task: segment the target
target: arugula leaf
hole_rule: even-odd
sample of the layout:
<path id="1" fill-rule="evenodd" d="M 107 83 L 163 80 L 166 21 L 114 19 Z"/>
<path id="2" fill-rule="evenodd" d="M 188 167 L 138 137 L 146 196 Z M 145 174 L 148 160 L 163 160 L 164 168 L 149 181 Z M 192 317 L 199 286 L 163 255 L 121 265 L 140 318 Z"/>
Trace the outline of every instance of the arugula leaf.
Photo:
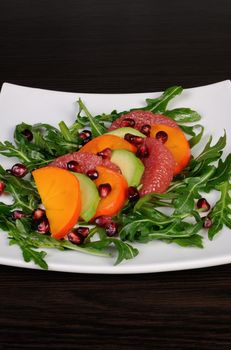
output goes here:
<path id="1" fill-rule="evenodd" d="M 127 259 L 132 259 L 136 256 L 138 255 L 138 249 L 137 249 L 133 247 L 129 244 L 122 241 L 118 239 L 112 238 L 110 238 L 110 242 L 112 242 L 115 246 L 117 250 L 118 254 L 117 261 L 116 259 L 115 265 L 117 265 L 121 263 L 124 259 L 129 260 Z"/>
<path id="2" fill-rule="evenodd" d="M 203 237 L 197 234 L 195 234 L 189 237 L 183 238 L 176 238 L 172 239 L 169 243 L 175 243 L 183 247 L 192 247 L 203 248 Z"/>
<path id="3" fill-rule="evenodd" d="M 201 117 L 198 112 L 195 111 L 189 108 L 175 108 L 177 109 L 168 110 L 164 111 L 164 114 L 174 120 L 180 125 L 184 123 L 196 122 L 200 120 L 201 118 Z"/>
<path id="4" fill-rule="evenodd" d="M 193 126 L 189 126 L 181 125 L 181 129 L 187 134 L 191 135 L 193 137 L 189 139 L 190 148 L 192 148 L 197 144 L 199 143 L 203 135 L 204 131 L 204 127 L 202 125 L 198 124 L 197 124 Z M 197 134 L 196 131 L 197 129 L 201 129 L 200 130 Z"/>
<path id="5" fill-rule="evenodd" d="M 231 198 L 229 192 L 231 189 L 231 185 L 229 181 L 225 181 L 217 186 L 217 189 L 221 190 L 220 191 L 220 198 L 215 205 L 209 215 L 212 221 L 212 225 L 208 232 L 208 236 L 211 241 L 214 237 L 223 227 L 225 224 L 230 230 L 231 228 L 231 207 L 230 209 L 231 202 Z"/>
<path id="6" fill-rule="evenodd" d="M 175 211 L 174 212 L 175 215 L 189 212 L 193 210 L 194 206 L 194 200 L 200 197 L 199 191 L 203 189 L 205 187 L 208 180 L 213 174 L 216 168 L 212 166 L 208 166 L 204 169 L 204 173 L 199 177 L 194 177 L 186 178 L 186 179 L 182 181 L 183 185 L 187 185 L 184 187 L 180 187 L 177 192 L 181 194 L 180 195 L 177 199 L 174 200 Z"/>
<path id="7" fill-rule="evenodd" d="M 211 146 L 212 138 L 212 136 L 210 136 L 208 141 L 205 147 L 198 157 L 196 157 L 195 160 L 197 162 L 206 161 L 208 165 L 210 163 L 208 162 L 214 161 L 220 158 L 221 154 L 221 150 L 225 147 L 226 143 L 226 133 L 224 130 L 224 135 L 221 137 L 219 139 L 215 145 Z"/>
<path id="8" fill-rule="evenodd" d="M 208 181 L 204 190 L 207 192 L 208 192 L 214 189 L 219 189 L 219 187 L 221 184 L 222 183 L 229 180 L 231 176 L 231 154 L 229 154 L 224 161 L 221 158 L 219 161 L 215 171 L 213 175 Z"/>
<path id="9" fill-rule="evenodd" d="M 161 113 L 165 112 L 166 109 L 169 102 L 176 96 L 182 93 L 183 89 L 181 86 L 172 86 L 174 87 L 167 88 L 161 96 L 157 98 L 151 99 L 146 99 L 147 107 L 143 108 L 145 109 L 156 113 Z"/>
<path id="10" fill-rule="evenodd" d="M 89 124 L 91 128 L 92 135 L 95 137 L 99 136 L 103 134 L 107 131 L 103 124 L 94 119 L 93 117 L 88 110 L 85 105 L 80 98 L 77 102 L 78 102 L 80 110 L 78 115 L 80 115 L 81 111 L 84 111 L 85 114 Z"/>
<path id="11" fill-rule="evenodd" d="M 25 230 L 25 229 L 23 225 L 20 221 L 21 220 L 16 220 L 16 227 L 12 229 L 12 224 L 8 226 L 11 226 L 9 233 L 10 243 L 10 245 L 16 244 L 21 248 L 24 260 L 27 262 L 33 261 L 35 264 L 44 269 L 48 269 L 48 266 L 44 259 L 45 255 L 46 257 L 46 252 L 42 251 L 35 251 L 27 241 L 24 236 Z"/>

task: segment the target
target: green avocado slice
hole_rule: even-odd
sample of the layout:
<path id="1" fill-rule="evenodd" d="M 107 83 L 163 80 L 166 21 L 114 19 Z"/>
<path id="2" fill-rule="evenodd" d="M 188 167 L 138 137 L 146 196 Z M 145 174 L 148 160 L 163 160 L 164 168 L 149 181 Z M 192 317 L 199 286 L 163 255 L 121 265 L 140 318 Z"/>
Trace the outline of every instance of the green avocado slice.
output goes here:
<path id="1" fill-rule="evenodd" d="M 139 185 L 144 171 L 144 166 L 141 160 L 135 156 L 135 154 L 127 150 L 119 149 L 115 150 L 113 150 L 111 159 L 110 159 L 112 163 L 116 164 L 120 169 L 122 173 L 122 174 L 126 179 L 128 183 L 128 186 L 135 186 L 135 187 Z"/>
<path id="2" fill-rule="evenodd" d="M 94 216 L 96 212 L 98 204 L 100 200 L 98 190 L 96 186 L 92 180 L 87 176 L 81 173 L 73 173 L 78 179 L 80 184 L 80 188 L 82 207 L 81 211 L 80 216 L 85 222 L 89 222 Z"/>
<path id="3" fill-rule="evenodd" d="M 124 138 L 125 134 L 129 133 L 136 136 L 144 138 L 147 137 L 144 134 L 137 130 L 131 127 L 121 127 L 123 128 L 119 128 L 109 132 L 106 134 L 111 134 L 119 137 Z"/>

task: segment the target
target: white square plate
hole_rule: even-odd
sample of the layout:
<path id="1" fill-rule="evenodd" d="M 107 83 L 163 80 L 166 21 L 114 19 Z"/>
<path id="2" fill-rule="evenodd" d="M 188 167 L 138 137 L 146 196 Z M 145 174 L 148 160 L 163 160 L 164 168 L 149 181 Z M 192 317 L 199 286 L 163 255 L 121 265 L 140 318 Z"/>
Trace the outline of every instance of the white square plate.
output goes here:
<path id="1" fill-rule="evenodd" d="M 61 252 L 53 249 L 47 250 L 48 254 L 46 258 L 50 270 L 87 273 L 107 273 L 114 274 L 155 272 L 196 268 L 231 263 L 231 232 L 225 227 L 211 243 L 206 237 L 204 241 L 204 249 L 192 248 L 183 248 L 173 244 L 168 245 L 159 241 L 154 241 L 147 244 L 138 244 L 134 245 L 139 249 L 140 253 L 135 259 L 123 262 L 117 266 L 113 266 L 113 259 L 92 256 L 70 251 Z M 146 98 L 156 97 L 161 93 L 113 94 L 95 94 L 59 92 L 25 87 L 5 83 L 2 87 L 0 98 L 0 118 L 1 122 L 0 135 L 0 141 L 12 140 L 13 133 L 15 125 L 22 122 L 29 123 L 45 122 L 56 126 L 62 119 L 68 124 L 73 123 L 77 110 L 76 101 L 80 96 L 94 116 L 103 112 L 110 112 L 114 109 L 125 110 L 135 107 L 142 107 Z M 204 144 L 209 134 L 213 135 L 214 143 L 226 128 L 228 142 L 225 153 L 230 153 L 231 107 L 231 84 L 228 80 L 216 84 L 184 90 L 184 92 L 171 103 L 171 108 L 182 107 L 190 107 L 198 111 L 202 116 L 201 122 L 205 127 Z M 32 263 L 25 263 L 17 246 L 9 246 L 6 233 L 2 232 L 0 236 L 0 264 L 33 268 L 38 268 Z M 4 166 L 9 165 L 9 161 L 1 156 L 0 161 Z"/>

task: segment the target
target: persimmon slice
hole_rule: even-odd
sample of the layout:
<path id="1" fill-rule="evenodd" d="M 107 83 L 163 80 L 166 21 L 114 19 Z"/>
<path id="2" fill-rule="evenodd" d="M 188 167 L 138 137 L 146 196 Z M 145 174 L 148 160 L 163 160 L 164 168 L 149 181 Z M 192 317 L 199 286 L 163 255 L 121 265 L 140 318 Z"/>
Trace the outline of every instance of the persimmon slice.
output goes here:
<path id="1" fill-rule="evenodd" d="M 111 190 L 107 197 L 101 199 L 98 205 L 95 216 L 96 217 L 103 215 L 113 216 L 117 214 L 121 210 L 124 205 L 127 198 L 127 191 L 128 185 L 126 179 L 122 175 L 102 166 L 97 166 L 96 169 L 98 172 L 99 176 L 94 182 L 98 188 L 101 184 L 110 184 Z"/>
<path id="2" fill-rule="evenodd" d="M 43 204 L 46 210 L 46 214 L 50 225 L 50 230 L 52 237 L 59 239 L 63 238 L 73 227 L 77 223 L 81 209 L 81 201 L 79 181 L 72 173 L 66 170 L 55 167 L 42 167 L 44 168 L 37 169 L 32 172 L 37 188 Z"/>
<path id="3" fill-rule="evenodd" d="M 167 140 L 164 144 L 171 152 L 176 162 L 176 164 L 174 170 L 174 175 L 175 175 L 181 172 L 187 165 L 190 159 L 191 154 L 190 149 L 189 143 L 186 138 L 184 134 L 180 129 L 181 128 L 174 128 L 167 125 L 161 124 L 153 124 L 152 126 L 151 124 L 151 129 L 150 136 L 156 138 L 156 134 L 161 131 L 164 131 L 168 136 Z"/>
<path id="4" fill-rule="evenodd" d="M 134 153 L 136 152 L 136 147 L 125 140 L 124 139 L 114 135 L 108 134 L 104 134 L 93 139 L 81 148 L 79 152 L 87 152 L 97 154 L 97 153 L 102 151 L 107 148 L 110 148 L 111 150 L 120 149 L 125 149 Z"/>

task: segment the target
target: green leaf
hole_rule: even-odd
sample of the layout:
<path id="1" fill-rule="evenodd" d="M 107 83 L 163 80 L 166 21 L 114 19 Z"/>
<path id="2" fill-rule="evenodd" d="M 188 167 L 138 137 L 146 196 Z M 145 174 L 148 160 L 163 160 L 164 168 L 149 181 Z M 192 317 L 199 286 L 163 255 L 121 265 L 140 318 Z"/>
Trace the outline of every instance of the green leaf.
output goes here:
<path id="1" fill-rule="evenodd" d="M 85 114 L 91 128 L 92 135 L 95 137 L 99 136 L 107 132 L 107 130 L 103 125 L 93 118 L 93 117 L 88 110 L 80 98 L 78 101 L 78 102 L 80 110 L 79 114 L 82 112 L 80 111 L 84 111 Z"/>
<path id="2" fill-rule="evenodd" d="M 183 247 L 192 247 L 203 248 L 203 237 L 197 234 L 195 234 L 189 237 L 179 238 L 175 238 L 170 241 L 170 243 L 175 243 Z"/>
<path id="3" fill-rule="evenodd" d="M 231 154 L 229 154 L 224 161 L 221 158 L 219 161 L 215 171 L 213 175 L 208 181 L 206 185 L 205 191 L 208 192 L 212 190 L 213 189 L 219 189 L 219 187 L 222 183 L 227 181 L 230 180 L 231 174 Z"/>
<path id="4" fill-rule="evenodd" d="M 189 108 L 175 108 L 177 109 L 169 110 L 165 111 L 164 114 L 169 117 L 176 121 L 179 125 L 186 123 L 195 122 L 199 121 L 201 118 L 201 116 L 195 111 Z"/>
<path id="5" fill-rule="evenodd" d="M 183 89 L 181 86 L 174 86 L 165 90 L 163 94 L 160 97 L 152 99 L 146 99 L 147 105 L 148 106 L 143 108 L 156 113 L 161 113 L 165 112 L 166 109 L 169 102 L 176 96 L 182 93 Z"/>
<path id="6" fill-rule="evenodd" d="M 213 174 L 215 170 L 215 168 L 211 166 L 207 166 L 209 167 L 205 168 L 204 173 L 199 177 L 186 178 L 183 182 L 186 186 L 187 187 L 183 188 L 182 187 L 178 190 L 180 194 L 180 196 L 176 199 L 174 201 L 175 210 L 174 214 L 177 215 L 181 214 L 187 212 L 185 213 L 192 211 L 194 207 L 194 201 L 195 199 L 200 197 L 199 191 L 203 189 L 205 186 L 208 180 Z"/>
<path id="7" fill-rule="evenodd" d="M 115 246 L 117 250 L 118 254 L 117 261 L 116 259 L 115 265 L 116 265 L 120 264 L 125 258 L 125 260 L 132 259 L 138 255 L 138 249 L 137 249 L 126 243 L 118 239 L 112 238 L 110 238 L 110 242 L 112 242 Z"/>
<path id="8" fill-rule="evenodd" d="M 230 230 L 231 228 L 231 207 L 230 209 L 231 202 L 231 198 L 229 192 L 231 189 L 231 185 L 229 181 L 226 181 L 216 187 L 220 190 L 220 198 L 216 203 L 209 215 L 212 221 L 212 225 L 208 232 L 208 236 L 211 241 L 214 237 L 223 227 L 225 224 Z"/>
<path id="9" fill-rule="evenodd" d="M 226 132 L 224 132 L 224 136 L 220 137 L 216 144 L 215 144 L 212 146 L 211 147 L 212 137 L 211 135 L 205 147 L 199 156 L 198 155 L 195 159 L 196 162 L 208 161 L 210 162 L 219 159 L 221 155 L 221 151 L 226 145 Z"/>
<path id="10" fill-rule="evenodd" d="M 204 127 L 202 125 L 198 124 L 197 124 L 193 126 L 187 126 L 181 125 L 181 129 L 187 134 L 191 135 L 192 137 L 193 138 L 189 139 L 190 148 L 192 148 L 197 144 L 200 142 L 204 132 Z M 199 129 L 199 132 L 197 132 L 195 131 Z"/>

